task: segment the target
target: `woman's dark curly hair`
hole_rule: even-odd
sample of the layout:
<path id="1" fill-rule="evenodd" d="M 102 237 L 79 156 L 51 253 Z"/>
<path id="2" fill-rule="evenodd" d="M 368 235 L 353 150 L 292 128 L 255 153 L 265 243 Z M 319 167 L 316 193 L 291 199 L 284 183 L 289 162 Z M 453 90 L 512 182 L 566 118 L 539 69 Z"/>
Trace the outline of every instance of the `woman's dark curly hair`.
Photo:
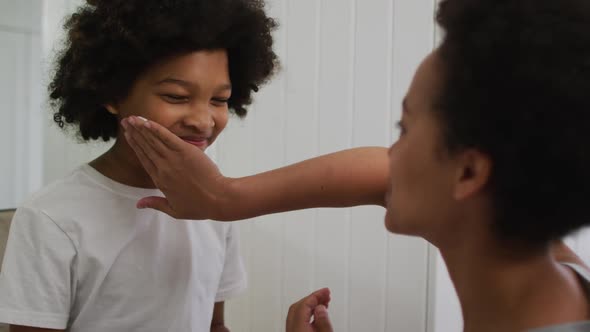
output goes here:
<path id="1" fill-rule="evenodd" d="M 466 148 L 475 148 L 488 154 L 492 160 L 493 168 L 489 186 L 494 212 L 494 227 L 503 240 L 509 238 L 537 245 L 542 245 L 590 223 L 590 0 L 444 0 L 440 5 L 437 17 L 438 22 L 445 31 L 445 37 L 439 51 L 444 73 L 444 86 L 436 108 L 445 128 L 445 142 L 450 151 Z"/>
<path id="2" fill-rule="evenodd" d="M 66 123 L 79 126 L 79 132 L 84 140 L 101 138 L 106 141 L 117 136 L 117 119 L 104 108 L 105 104 L 119 101 L 127 96 L 136 79 L 149 67 L 171 56 L 200 50 L 227 49 L 232 90 L 229 106 L 238 116 L 246 115 L 245 107 L 252 102 L 252 93 L 271 76 L 278 62 L 273 46 L 272 32 L 278 24 L 264 13 L 264 0 L 87 0 L 87 5 L 81 7 L 66 21 L 67 44 L 58 59 L 56 73 L 49 87 L 55 122 L 63 128 Z"/>

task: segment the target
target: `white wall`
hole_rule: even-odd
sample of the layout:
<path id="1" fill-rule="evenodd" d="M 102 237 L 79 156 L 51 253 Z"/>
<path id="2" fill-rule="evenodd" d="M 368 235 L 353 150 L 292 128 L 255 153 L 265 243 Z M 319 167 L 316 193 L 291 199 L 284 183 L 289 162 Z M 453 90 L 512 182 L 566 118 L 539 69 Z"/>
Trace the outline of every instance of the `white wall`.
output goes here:
<path id="1" fill-rule="evenodd" d="M 39 189 L 42 185 L 62 176 L 81 163 L 89 160 L 109 147 L 105 144 L 79 144 L 74 137 L 66 135 L 54 125 L 51 112 L 47 106 L 47 86 L 50 76 L 50 66 L 54 58 L 54 47 L 61 36 L 60 31 L 65 13 L 75 8 L 82 0 L 0 0 L 0 87 L 0 156 L 0 209 L 17 207 L 29 194 Z"/>
<path id="2" fill-rule="evenodd" d="M 0 74 L 0 126 L 0 209 L 16 207 L 28 194 L 40 187 L 42 171 L 41 150 L 42 143 L 41 84 L 39 84 L 40 64 L 40 32 L 41 10 L 40 2 L 36 0 L 0 0 Z"/>
<path id="3" fill-rule="evenodd" d="M 81 164 L 90 161 L 108 149 L 112 143 L 105 143 L 101 141 L 89 142 L 83 142 L 75 136 L 75 132 L 64 132 L 53 122 L 53 118 L 49 116 L 44 118 L 43 126 L 45 127 L 44 137 L 43 174 L 43 180 L 45 184 L 63 176 Z M 56 52 L 60 50 L 64 38 L 62 26 L 66 15 L 74 11 L 81 4 L 85 2 L 82 0 L 37 0 L 43 3 L 43 25 L 42 34 L 43 56 L 43 80 L 46 87 L 51 77 L 52 65 L 56 56 Z M 50 111 L 46 108 L 46 113 Z"/>
<path id="4" fill-rule="evenodd" d="M 277 49 L 283 63 L 283 72 L 261 92 L 251 113 L 245 121 L 234 120 L 219 143 L 218 158 L 227 175 L 235 176 L 249 174 L 324 153 L 355 146 L 370 145 L 388 146 L 396 135 L 393 124 L 400 114 L 399 105 L 416 66 L 433 46 L 433 1 L 391 0 L 356 1 L 352 0 L 308 0 L 286 1 L 270 1 L 270 14 L 278 18 L 282 26 L 277 35 Z M 315 289 L 329 285 L 334 293 L 331 312 L 337 331 L 425 331 L 427 324 L 428 247 L 424 241 L 386 234 L 383 224 L 383 209 L 369 207 L 342 210 L 321 209 L 265 217 L 241 224 L 244 254 L 250 276 L 250 287 L 247 295 L 229 305 L 228 319 L 235 331 L 281 331 L 289 304 Z"/>

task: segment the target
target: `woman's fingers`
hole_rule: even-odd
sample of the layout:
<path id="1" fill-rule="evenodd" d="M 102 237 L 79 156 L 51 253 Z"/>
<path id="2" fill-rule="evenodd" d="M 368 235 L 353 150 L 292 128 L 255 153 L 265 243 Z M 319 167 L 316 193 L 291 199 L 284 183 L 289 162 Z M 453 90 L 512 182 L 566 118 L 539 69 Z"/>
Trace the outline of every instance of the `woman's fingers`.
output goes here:
<path id="1" fill-rule="evenodd" d="M 167 150 L 160 150 L 163 149 L 168 149 L 176 152 L 180 151 L 185 147 L 187 143 L 172 133 L 167 129 L 155 122 L 147 120 L 141 120 L 137 117 L 133 122 L 136 126 L 144 135 L 154 146 L 156 148 L 161 149 L 157 152 L 164 152 Z M 160 145 L 156 145 L 156 143 L 160 143 Z"/>
<path id="2" fill-rule="evenodd" d="M 145 144 L 141 144 L 141 140 L 137 140 L 127 132 L 124 134 L 127 141 L 132 148 L 136 154 L 140 162 L 144 168 L 152 178 L 156 175 L 157 171 L 157 167 L 152 159 L 152 156 L 150 156 L 144 151 Z"/>

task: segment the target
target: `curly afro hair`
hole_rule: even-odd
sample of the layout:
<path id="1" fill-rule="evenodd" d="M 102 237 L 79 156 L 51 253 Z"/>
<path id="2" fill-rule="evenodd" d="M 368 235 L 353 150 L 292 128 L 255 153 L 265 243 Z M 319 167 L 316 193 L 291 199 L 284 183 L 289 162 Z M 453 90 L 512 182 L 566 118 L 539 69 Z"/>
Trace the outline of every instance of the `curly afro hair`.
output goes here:
<path id="1" fill-rule="evenodd" d="M 65 48 L 58 57 L 55 76 L 49 87 L 51 103 L 54 109 L 54 120 L 62 128 L 67 124 L 78 126 L 79 133 L 84 140 L 103 138 L 104 142 L 116 137 L 118 128 L 116 117 L 108 112 L 103 105 L 119 101 L 127 96 L 137 78 L 149 67 L 168 57 L 200 50 L 225 49 L 228 54 L 229 68 L 232 90 L 229 106 L 238 116 L 244 116 L 247 112 L 245 107 L 252 102 L 252 92 L 267 81 L 278 65 L 277 57 L 273 50 L 272 32 L 278 24 L 264 13 L 264 0 L 87 0 L 87 4 L 79 8 L 66 22 L 67 39 Z"/>
<path id="2" fill-rule="evenodd" d="M 475 148 L 489 155 L 494 166 L 488 187 L 494 210 L 495 231 L 501 238 L 522 241 L 535 245 L 543 245 L 590 223 L 590 69 L 590 0 L 444 0 L 440 5 L 436 19 L 446 33 L 439 53 L 445 75 L 443 89 L 436 110 L 442 121 L 445 132 L 445 142 L 450 151 L 466 148 Z"/>

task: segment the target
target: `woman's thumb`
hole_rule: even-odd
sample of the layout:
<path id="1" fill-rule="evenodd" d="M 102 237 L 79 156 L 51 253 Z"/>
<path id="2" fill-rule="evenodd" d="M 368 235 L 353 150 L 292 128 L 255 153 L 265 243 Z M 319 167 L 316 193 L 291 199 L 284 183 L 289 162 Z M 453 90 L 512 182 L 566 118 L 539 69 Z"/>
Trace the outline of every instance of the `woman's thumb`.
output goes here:
<path id="1" fill-rule="evenodd" d="M 331 324 L 327 309 L 324 305 L 319 305 L 315 308 L 314 313 L 314 322 L 313 324 L 318 332 L 333 332 L 332 324 Z"/>

